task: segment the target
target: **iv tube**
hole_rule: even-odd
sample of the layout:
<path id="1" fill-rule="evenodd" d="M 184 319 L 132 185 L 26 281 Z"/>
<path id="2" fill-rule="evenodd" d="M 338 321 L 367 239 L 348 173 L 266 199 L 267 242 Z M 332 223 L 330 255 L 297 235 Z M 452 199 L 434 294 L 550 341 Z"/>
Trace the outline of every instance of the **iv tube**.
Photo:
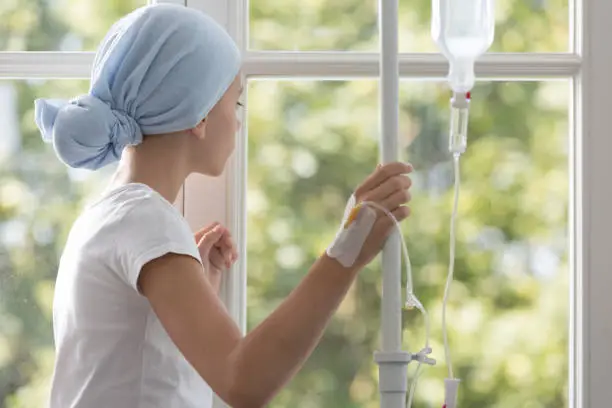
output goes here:
<path id="1" fill-rule="evenodd" d="M 456 408 L 457 393 L 459 382 L 454 376 L 448 336 L 447 321 L 447 307 L 450 294 L 450 289 L 454 276 L 454 272 L 456 249 L 456 223 L 458 208 L 458 203 L 460 184 L 460 155 L 465 152 L 467 144 L 467 130 L 469 114 L 470 93 L 456 93 L 455 91 L 451 100 L 451 114 L 449 138 L 449 150 L 453 157 L 454 171 L 454 176 L 455 180 L 454 185 L 453 204 L 450 224 L 449 255 L 449 260 L 448 273 L 444 291 L 442 310 L 442 329 L 445 357 L 448 371 L 448 375 L 445 381 L 445 408 Z"/>
<path id="2" fill-rule="evenodd" d="M 456 396 L 458 381 L 454 377 L 446 324 L 446 311 L 454 274 L 456 240 L 455 229 L 458 207 L 458 202 L 460 182 L 460 155 L 465 152 L 467 144 L 467 133 L 469 113 L 469 105 L 471 97 L 470 92 L 454 92 L 451 101 L 451 113 L 449 139 L 448 147 L 453 156 L 455 181 L 454 186 L 454 195 L 450 229 L 450 252 L 448 274 L 445 286 L 442 310 L 442 327 L 445 357 L 448 370 L 448 377 L 445 381 L 445 403 L 448 408 L 454 408 L 456 403 Z M 411 407 L 418 380 L 422 372 L 424 362 L 431 365 L 436 362 L 431 359 L 424 360 L 426 354 L 431 353 L 430 342 L 430 327 L 429 316 L 423 305 L 414 294 L 411 265 L 406 243 L 403 236 L 400 225 L 393 215 L 385 208 L 374 202 L 366 201 L 361 203 L 380 210 L 388 216 L 394 223 L 401 241 L 401 246 L 405 261 L 406 275 L 406 308 L 411 309 L 416 307 L 422 314 L 424 318 L 426 333 L 425 346 L 419 354 L 423 354 L 419 360 L 409 392 L 407 402 L 407 408 Z"/>
<path id="3" fill-rule="evenodd" d="M 402 250 L 406 264 L 406 308 L 412 309 L 416 307 L 423 315 L 426 328 L 426 339 L 425 348 L 429 348 L 430 334 L 430 327 L 428 315 L 423 305 L 414 294 L 413 289 L 411 265 L 406 243 L 403 236 L 399 222 L 395 218 L 387 209 L 377 203 L 369 201 L 365 201 L 360 204 L 373 207 L 383 212 L 393 221 L 395 226 L 399 233 Z"/>
<path id="4" fill-rule="evenodd" d="M 470 95 L 469 93 L 454 93 L 451 102 L 451 113 L 449 137 L 449 150 L 453 156 L 455 184 L 454 185 L 454 192 L 453 207 L 451 216 L 450 233 L 450 245 L 449 264 L 447 280 L 445 285 L 442 312 L 442 328 L 446 361 L 448 368 L 448 379 L 454 379 L 453 373 L 452 363 L 448 341 L 446 318 L 446 312 L 450 289 L 454 274 L 455 254 L 456 239 L 455 234 L 455 229 L 457 214 L 460 179 L 460 170 L 459 165 L 460 155 L 465 152 L 467 144 L 467 128 L 468 124 Z"/>
<path id="5" fill-rule="evenodd" d="M 459 164 L 460 158 L 460 153 L 454 153 L 453 157 L 455 178 L 453 206 L 451 218 L 450 231 L 450 250 L 448 274 L 444 292 L 442 311 L 442 327 L 445 355 L 448 371 L 448 379 L 454 379 L 454 375 L 453 371 L 447 332 L 446 315 L 447 304 L 450 293 L 450 287 L 453 280 L 456 244 L 455 229 L 457 215 L 460 180 Z"/>
<path id="6" fill-rule="evenodd" d="M 406 273 L 406 300 L 405 307 L 409 309 L 417 308 L 423 316 L 425 325 L 425 346 L 419 353 L 418 365 L 410 389 L 407 401 L 407 408 L 411 407 L 418 380 L 422 371 L 423 364 L 434 365 L 435 361 L 426 357 L 432 351 L 430 347 L 430 323 L 428 314 L 423 305 L 414 294 L 411 265 L 406 243 L 403 236 L 399 222 L 396 219 L 386 208 L 374 202 L 367 201 L 360 203 L 363 205 L 368 205 L 377 209 L 383 212 L 393 221 L 396 228 L 398 230 L 401 241 L 401 246 L 405 261 Z"/>
<path id="7" fill-rule="evenodd" d="M 456 401 L 456 394 L 458 382 L 454 377 L 446 324 L 446 311 L 454 274 L 456 239 L 455 227 L 458 209 L 458 202 L 460 182 L 460 155 L 465 152 L 467 141 L 467 131 L 470 97 L 469 93 L 455 93 L 451 101 L 451 125 L 449 137 L 449 151 L 453 154 L 454 172 L 455 177 L 453 205 L 450 229 L 450 252 L 448 273 L 444 293 L 442 312 L 442 326 L 445 356 L 448 370 L 448 377 L 445 381 L 446 389 L 446 403 L 449 408 L 455 407 Z M 393 215 L 385 208 L 374 202 L 365 201 L 361 203 L 378 209 L 390 217 L 399 233 L 402 249 L 406 264 L 406 307 L 410 309 L 415 307 L 423 314 L 426 330 L 426 337 L 425 346 L 422 351 L 427 354 L 431 353 L 430 342 L 430 324 L 427 312 L 422 304 L 414 294 L 410 258 L 400 225 Z M 407 408 L 411 407 L 415 390 L 423 367 L 423 362 L 419 360 L 407 400 Z"/>

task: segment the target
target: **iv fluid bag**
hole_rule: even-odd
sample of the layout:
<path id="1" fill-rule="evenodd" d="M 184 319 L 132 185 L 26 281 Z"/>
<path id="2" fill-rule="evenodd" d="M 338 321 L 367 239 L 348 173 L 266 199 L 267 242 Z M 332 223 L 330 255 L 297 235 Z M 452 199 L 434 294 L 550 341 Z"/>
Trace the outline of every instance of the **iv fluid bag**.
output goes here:
<path id="1" fill-rule="evenodd" d="M 494 0 L 432 0 L 432 16 L 431 33 L 433 39 L 449 62 L 450 68 L 448 79 L 454 92 L 469 92 L 474 84 L 474 61 L 487 51 L 494 39 L 495 18 L 494 11 Z"/>

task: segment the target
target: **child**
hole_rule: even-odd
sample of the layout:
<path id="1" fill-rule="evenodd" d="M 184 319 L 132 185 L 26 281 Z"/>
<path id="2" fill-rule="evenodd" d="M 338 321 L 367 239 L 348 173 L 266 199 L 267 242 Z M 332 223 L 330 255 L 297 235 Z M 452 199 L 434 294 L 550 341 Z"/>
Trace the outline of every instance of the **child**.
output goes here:
<path id="1" fill-rule="evenodd" d="M 220 274 L 236 261 L 237 252 L 229 232 L 221 225 L 212 225 L 193 235 L 181 214 L 172 205 L 188 174 L 220 175 L 234 147 L 234 138 L 239 126 L 235 113 L 242 89 L 239 51 L 225 31 L 206 15 L 181 6 L 157 5 L 140 8 L 116 23 L 102 42 L 94 62 L 89 93 L 71 101 L 37 100 L 36 121 L 45 140 L 52 142 L 58 157 L 69 166 L 95 170 L 119 159 L 118 169 L 104 197 L 85 209 L 72 228 L 60 263 L 55 292 L 53 315 L 56 356 L 50 408 L 211 408 L 213 391 L 232 407 L 263 407 L 298 370 L 318 342 L 325 327 L 360 270 L 376 256 L 393 226 L 391 219 L 371 209 L 363 209 L 344 226 L 329 250 L 318 259 L 301 283 L 269 317 L 244 338 L 217 296 Z M 401 162 L 380 166 L 354 192 L 356 202 L 367 200 L 383 205 L 400 221 L 407 218 L 411 167 Z"/>

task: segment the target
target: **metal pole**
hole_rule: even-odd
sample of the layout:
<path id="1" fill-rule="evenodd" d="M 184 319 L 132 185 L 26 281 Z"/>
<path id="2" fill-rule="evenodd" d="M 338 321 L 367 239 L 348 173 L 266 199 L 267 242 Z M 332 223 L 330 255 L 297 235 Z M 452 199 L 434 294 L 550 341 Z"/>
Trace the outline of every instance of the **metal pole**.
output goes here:
<path id="1" fill-rule="evenodd" d="M 407 380 L 407 365 L 410 360 L 410 354 L 401 350 L 402 318 L 400 239 L 398 232 L 394 232 L 389 238 L 383 249 L 382 256 L 383 282 L 381 316 L 382 350 L 375 354 L 375 359 L 379 365 L 379 383 L 382 408 L 403 408 L 406 402 Z M 380 117 L 381 134 L 380 141 L 380 149 L 383 163 L 398 161 L 399 99 L 398 29 L 398 0 L 379 0 L 379 30 L 381 42 Z"/>
<path id="2" fill-rule="evenodd" d="M 399 99 L 398 95 L 399 81 L 398 48 L 397 32 L 398 32 L 397 20 L 398 0 L 381 0 L 380 23 L 381 48 L 380 115 L 380 124 L 381 128 L 380 147 L 383 164 L 398 160 L 398 135 Z M 401 301 L 400 268 L 400 242 L 398 233 L 393 232 L 383 250 L 382 257 L 383 279 L 382 314 L 382 351 L 399 351 L 401 347 Z"/>

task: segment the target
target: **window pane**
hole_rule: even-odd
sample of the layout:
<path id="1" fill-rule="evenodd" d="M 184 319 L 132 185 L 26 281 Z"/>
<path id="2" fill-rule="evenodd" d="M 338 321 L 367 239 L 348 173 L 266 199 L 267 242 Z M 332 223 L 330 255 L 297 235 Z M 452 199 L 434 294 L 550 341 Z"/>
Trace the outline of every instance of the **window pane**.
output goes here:
<path id="1" fill-rule="evenodd" d="M 124 15 L 139 7 L 147 4 L 147 0 L 49 0 L 45 1 L 27 0 L 3 0 L 0 9 L 0 51 L 93 51 L 114 22 Z"/>
<path id="2" fill-rule="evenodd" d="M 567 407 L 568 333 L 568 121 L 569 86 L 566 81 L 552 82 L 502 82 L 478 84 L 473 93 L 468 149 L 462 159 L 462 183 L 459 208 L 456 277 L 449 306 L 449 334 L 456 372 L 461 378 L 460 406 L 522 407 L 537 402 L 538 406 Z M 377 82 L 365 81 L 252 81 L 249 87 L 248 278 L 248 329 L 260 323 L 303 278 L 312 262 L 332 240 L 351 190 L 372 170 L 377 160 L 378 106 Z M 413 267 L 416 292 L 429 310 L 432 321 L 432 343 L 439 365 L 423 372 L 414 407 L 442 406 L 445 369 L 441 330 L 441 301 L 447 269 L 449 224 L 452 201 L 452 166 L 447 153 L 448 91 L 444 83 L 407 81 L 401 84 L 401 157 L 414 163 L 412 217 L 403 225 Z M 378 399 L 377 367 L 371 354 L 379 347 L 381 271 L 379 261 L 360 274 L 311 358 L 290 385 L 272 402 L 271 407 L 376 407 Z M 417 313 L 405 312 L 404 346 L 415 352 L 424 342 L 422 320 Z"/>
<path id="3" fill-rule="evenodd" d="M 288 50 L 292 51 L 335 50 L 370 51 L 378 48 L 377 17 L 377 0 L 348 0 L 305 2 L 301 2 L 297 0 L 250 0 L 250 47 L 259 50 Z"/>
<path id="4" fill-rule="evenodd" d="M 377 51 L 379 39 L 377 23 L 378 1 L 343 0 L 308 2 L 269 0 L 251 0 L 250 5 L 250 47 L 257 50 L 296 50 Z M 530 0 L 506 0 L 496 2 L 497 25 L 495 42 L 490 51 L 503 52 L 568 52 L 569 26 L 568 0 Z M 431 0 L 400 1 L 399 24 L 399 47 L 401 52 L 438 52 L 430 36 Z"/>
<path id="5" fill-rule="evenodd" d="M 0 81 L 0 126 L 2 133 L 0 140 L 0 407 L 23 408 L 47 406 L 48 390 L 54 358 L 51 318 L 53 290 L 59 259 L 68 231 L 86 199 L 99 192 L 113 165 L 99 173 L 68 170 L 56 157 L 51 146 L 44 144 L 34 123 L 33 100 L 39 97 L 69 97 L 87 92 L 87 81 Z"/>

